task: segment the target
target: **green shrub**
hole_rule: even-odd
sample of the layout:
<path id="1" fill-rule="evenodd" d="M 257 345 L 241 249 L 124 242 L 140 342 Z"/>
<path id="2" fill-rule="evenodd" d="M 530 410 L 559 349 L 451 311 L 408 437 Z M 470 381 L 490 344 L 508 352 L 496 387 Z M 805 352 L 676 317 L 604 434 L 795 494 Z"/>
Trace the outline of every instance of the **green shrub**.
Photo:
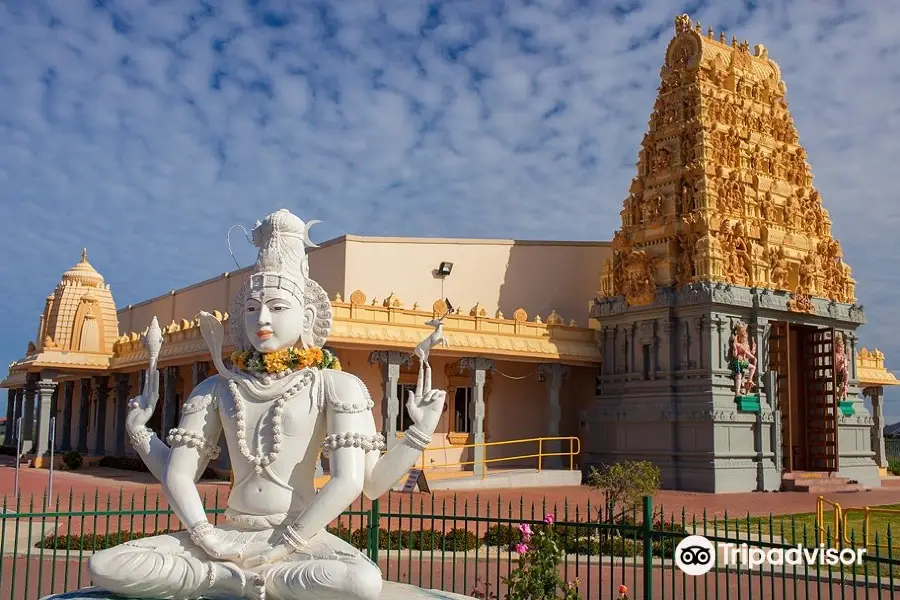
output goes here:
<path id="1" fill-rule="evenodd" d="M 890 474 L 897 476 L 900 476 L 900 459 L 889 459 L 887 468 Z"/>
<path id="2" fill-rule="evenodd" d="M 475 534 L 465 529 L 451 529 L 444 536 L 442 548 L 447 551 L 455 551 L 459 552 L 477 549 L 481 546 L 482 542 Z"/>
<path id="3" fill-rule="evenodd" d="M 74 451 L 67 451 L 63 456 L 62 460 L 64 465 L 66 469 L 73 470 L 77 470 L 81 468 L 83 464 L 83 458 L 78 452 Z"/>
<path id="4" fill-rule="evenodd" d="M 643 546 L 641 542 L 626 537 L 613 536 L 603 539 L 600 545 L 601 553 L 605 556 L 627 558 L 633 558 L 642 556 Z"/>
<path id="5" fill-rule="evenodd" d="M 592 467 L 588 479 L 589 485 L 604 492 L 606 496 L 608 506 L 615 510 L 629 509 L 639 504 L 643 496 L 652 496 L 659 488 L 661 484 L 661 470 L 648 461 L 625 461 L 611 465 L 605 465 L 599 470 Z"/>
<path id="6" fill-rule="evenodd" d="M 36 543 L 35 548 L 66 550 L 78 550 L 95 551 L 109 548 L 131 540 L 172 533 L 179 530 L 165 529 L 152 532 L 133 532 L 128 530 L 103 534 L 93 533 L 58 535 L 54 534 L 47 536 Z"/>
<path id="7" fill-rule="evenodd" d="M 444 540 L 444 533 L 440 531 L 430 530 L 423 530 L 410 532 L 409 541 L 409 548 L 413 550 L 426 551 L 438 551 L 443 548 Z"/>
<path id="8" fill-rule="evenodd" d="M 518 528 L 510 525 L 494 525 L 489 528 L 484 536 L 483 543 L 488 546 L 505 548 L 521 542 L 522 535 Z"/>

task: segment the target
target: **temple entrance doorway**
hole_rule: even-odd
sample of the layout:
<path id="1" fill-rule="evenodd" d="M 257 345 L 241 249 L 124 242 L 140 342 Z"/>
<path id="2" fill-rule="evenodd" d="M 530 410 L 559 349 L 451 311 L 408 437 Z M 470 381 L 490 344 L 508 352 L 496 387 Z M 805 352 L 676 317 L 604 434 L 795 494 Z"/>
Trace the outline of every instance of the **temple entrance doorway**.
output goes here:
<path id="1" fill-rule="evenodd" d="M 785 473 L 801 471 L 838 472 L 838 408 L 834 350 L 834 329 L 798 325 L 787 322 L 776 322 L 771 325 L 769 344 L 769 368 L 777 373 L 777 400 L 781 415 L 781 431 L 783 466 Z"/>

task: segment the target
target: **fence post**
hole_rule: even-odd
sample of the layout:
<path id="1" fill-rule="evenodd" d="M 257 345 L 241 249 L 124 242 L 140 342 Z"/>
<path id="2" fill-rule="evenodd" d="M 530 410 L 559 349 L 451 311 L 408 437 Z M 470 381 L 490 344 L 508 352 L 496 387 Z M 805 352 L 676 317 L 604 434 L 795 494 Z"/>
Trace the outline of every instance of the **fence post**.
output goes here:
<path id="1" fill-rule="evenodd" d="M 652 599 L 653 577 L 653 517 L 652 496 L 643 496 L 643 522 L 642 526 L 643 536 L 643 598 L 648 600 Z"/>
<path id="2" fill-rule="evenodd" d="M 380 510 L 380 499 L 374 499 L 371 504 L 368 516 L 368 555 L 371 560 L 377 564 L 379 556 Z"/>

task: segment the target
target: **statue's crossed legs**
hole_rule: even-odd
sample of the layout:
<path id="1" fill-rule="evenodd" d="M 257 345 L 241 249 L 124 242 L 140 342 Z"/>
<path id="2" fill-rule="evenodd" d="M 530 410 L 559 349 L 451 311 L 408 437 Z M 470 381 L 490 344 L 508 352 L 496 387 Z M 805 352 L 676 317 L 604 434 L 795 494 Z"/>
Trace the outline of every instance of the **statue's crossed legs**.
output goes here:
<path id="1" fill-rule="evenodd" d="M 235 564 L 214 561 L 192 542 L 187 531 L 138 539 L 96 553 L 89 558 L 89 570 L 95 585 L 124 597 L 156 599 L 231 598 L 239 597 L 284 600 L 321 599 L 376 600 L 381 592 L 382 578 L 379 568 L 356 549 L 333 535 L 323 531 L 312 538 L 305 552 L 292 554 L 284 562 L 262 566 L 250 572 L 239 569 Z M 273 529 L 249 532 L 237 530 L 227 522 L 217 527 L 231 540 L 257 544 L 277 538 Z"/>

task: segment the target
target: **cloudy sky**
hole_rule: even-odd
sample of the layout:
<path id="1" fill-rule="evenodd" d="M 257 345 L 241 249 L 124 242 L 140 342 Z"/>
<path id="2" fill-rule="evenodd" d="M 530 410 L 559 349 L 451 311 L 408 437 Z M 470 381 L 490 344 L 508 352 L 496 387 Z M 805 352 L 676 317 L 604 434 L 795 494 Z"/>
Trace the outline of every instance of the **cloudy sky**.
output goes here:
<path id="1" fill-rule="evenodd" d="M 342 234 L 604 240 L 613 235 L 651 109 L 673 17 L 683 12 L 716 29 L 765 46 L 784 71 L 791 110 L 871 322 L 863 331 L 864 343 L 886 350 L 892 365 L 900 369 L 900 343 L 895 313 L 900 243 L 896 176 L 900 153 L 900 3 L 817 0 L 693 2 L 556 0 L 530 1 L 459 0 L 429 3 L 412 0 L 271 1 L 107 0 L 5 0 L 0 3 L 0 299 L 0 358 L 6 363 L 24 354 L 27 342 L 34 339 L 44 298 L 87 245 L 91 262 L 106 276 L 120 307 L 232 268 L 223 235 L 232 222 L 249 224 L 271 210 L 286 206 L 306 218 L 320 218 L 319 240 Z M 900 397 L 893 395 L 887 413 L 900 421 Z M 249 263 L 253 252 L 242 248 L 239 258 Z"/>

